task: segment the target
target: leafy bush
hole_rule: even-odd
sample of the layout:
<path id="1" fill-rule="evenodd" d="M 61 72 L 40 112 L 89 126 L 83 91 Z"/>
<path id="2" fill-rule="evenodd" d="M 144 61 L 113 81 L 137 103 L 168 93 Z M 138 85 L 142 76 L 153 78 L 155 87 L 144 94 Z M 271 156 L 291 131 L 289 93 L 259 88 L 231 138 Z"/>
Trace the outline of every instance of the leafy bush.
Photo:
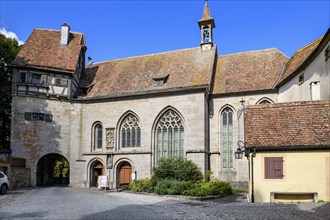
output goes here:
<path id="1" fill-rule="evenodd" d="M 163 195 L 182 195 L 184 191 L 186 191 L 194 187 L 195 184 L 191 182 L 174 180 L 172 179 L 163 179 L 165 180 L 160 180 L 158 181 L 154 191 L 156 194 Z"/>
<path id="2" fill-rule="evenodd" d="M 128 186 L 128 190 L 135 192 L 150 192 L 150 193 L 154 191 L 154 188 L 150 179 L 140 179 L 135 181 Z"/>
<path id="3" fill-rule="evenodd" d="M 183 192 L 183 195 L 192 196 L 202 196 L 219 195 L 224 196 L 231 195 L 233 192 L 231 185 L 229 183 L 217 180 L 213 180 L 209 182 L 205 182 L 197 183 L 196 182 L 195 187 L 192 188 Z"/>
<path id="4" fill-rule="evenodd" d="M 183 181 L 197 182 L 203 180 L 203 176 L 201 171 L 197 166 L 195 163 L 190 160 L 182 159 L 183 158 L 180 158 L 176 159 L 161 159 L 158 166 L 154 167 L 153 172 L 152 181 L 155 186 L 156 186 L 158 181 L 168 179 Z"/>

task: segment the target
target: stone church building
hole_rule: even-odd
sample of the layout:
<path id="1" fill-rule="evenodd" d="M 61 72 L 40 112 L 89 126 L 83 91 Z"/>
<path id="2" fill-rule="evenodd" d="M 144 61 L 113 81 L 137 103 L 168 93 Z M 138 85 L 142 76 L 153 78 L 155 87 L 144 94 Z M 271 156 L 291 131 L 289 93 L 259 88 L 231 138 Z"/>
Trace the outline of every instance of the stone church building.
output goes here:
<path id="1" fill-rule="evenodd" d="M 215 25 L 206 0 L 202 17 L 198 22 L 201 33 L 201 42 L 195 42 L 197 47 L 161 53 L 113 60 L 96 63 L 84 61 L 87 46 L 84 35 L 78 32 L 72 32 L 69 26 L 64 23 L 59 30 L 35 29 L 28 39 L 12 64 L 13 70 L 12 131 L 11 141 L 12 157 L 26 159 L 26 167 L 30 169 L 30 186 L 45 185 L 51 183 L 54 177 L 53 168 L 55 159 L 64 158 L 70 163 L 69 182 L 72 187 L 90 187 L 97 186 L 97 176 L 107 175 L 111 187 L 117 187 L 128 184 L 134 179 L 150 178 L 154 167 L 161 158 L 186 158 L 195 162 L 205 173 L 210 170 L 215 178 L 247 186 L 249 174 L 247 160 L 236 160 L 234 154 L 237 148 L 237 142 L 244 139 L 244 106 L 294 101 L 305 101 L 298 98 L 301 93 L 291 90 L 298 84 L 313 78 L 305 74 L 305 78 L 294 75 L 305 59 L 317 48 L 321 57 L 318 65 L 326 66 L 320 79 L 314 81 L 317 94 L 316 99 L 329 99 L 329 59 L 323 60 L 325 51 L 329 47 L 329 33 L 302 48 L 300 55 L 292 60 L 275 48 L 224 55 L 218 55 L 212 32 Z M 304 91 L 310 92 L 310 85 L 306 82 Z M 306 94 L 307 100 L 311 100 L 310 96 Z"/>

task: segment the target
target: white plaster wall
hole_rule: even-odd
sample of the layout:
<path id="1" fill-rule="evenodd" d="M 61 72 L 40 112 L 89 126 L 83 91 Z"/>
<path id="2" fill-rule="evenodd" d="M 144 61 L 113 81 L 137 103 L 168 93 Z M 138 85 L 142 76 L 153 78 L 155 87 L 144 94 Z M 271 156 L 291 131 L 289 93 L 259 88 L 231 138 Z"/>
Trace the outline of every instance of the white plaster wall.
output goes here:
<path id="1" fill-rule="evenodd" d="M 330 58 L 325 62 L 325 48 L 323 51 L 300 73 L 284 85 L 279 88 L 278 97 L 279 102 L 302 101 L 307 101 L 311 100 L 310 89 L 310 83 L 316 81 L 320 81 L 320 99 L 330 99 Z M 299 76 L 304 72 L 304 82 L 299 86 Z"/>

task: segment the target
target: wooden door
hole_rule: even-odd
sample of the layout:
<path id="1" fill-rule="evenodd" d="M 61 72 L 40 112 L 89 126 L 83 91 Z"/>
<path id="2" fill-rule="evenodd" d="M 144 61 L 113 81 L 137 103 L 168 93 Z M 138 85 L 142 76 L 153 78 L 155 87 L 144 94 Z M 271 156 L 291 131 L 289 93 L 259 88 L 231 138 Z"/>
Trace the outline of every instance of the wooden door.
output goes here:
<path id="1" fill-rule="evenodd" d="M 120 186 L 124 185 L 128 185 L 131 181 L 131 176 L 132 170 L 131 166 L 128 162 L 124 162 L 120 165 L 119 172 L 119 184 Z"/>
<path id="2" fill-rule="evenodd" d="M 92 171 L 92 187 L 97 187 L 98 181 L 98 177 L 99 175 L 103 175 L 103 166 L 101 162 L 97 161 L 94 165 Z"/>

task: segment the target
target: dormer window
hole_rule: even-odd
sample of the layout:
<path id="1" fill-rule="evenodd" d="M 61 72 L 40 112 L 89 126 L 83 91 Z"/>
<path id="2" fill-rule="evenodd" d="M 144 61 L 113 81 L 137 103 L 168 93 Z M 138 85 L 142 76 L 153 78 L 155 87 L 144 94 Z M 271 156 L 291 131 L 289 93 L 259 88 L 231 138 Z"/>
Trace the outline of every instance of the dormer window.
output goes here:
<path id="1" fill-rule="evenodd" d="M 157 88 L 158 87 L 163 86 L 166 82 L 169 76 L 169 74 L 165 75 L 157 77 L 153 77 L 153 79 L 156 83 Z"/>

